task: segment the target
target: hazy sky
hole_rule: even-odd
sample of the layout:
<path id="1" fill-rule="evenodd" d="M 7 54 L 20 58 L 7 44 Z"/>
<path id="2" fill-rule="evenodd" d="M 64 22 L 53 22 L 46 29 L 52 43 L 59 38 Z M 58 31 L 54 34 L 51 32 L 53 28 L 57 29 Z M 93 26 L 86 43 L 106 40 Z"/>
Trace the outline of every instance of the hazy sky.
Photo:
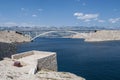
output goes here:
<path id="1" fill-rule="evenodd" d="M 115 26 L 120 26 L 120 0 L 0 0 L 0 25 L 36 25 L 59 26 L 96 26 L 94 25 L 103 26 L 112 26 L 117 27 Z"/>

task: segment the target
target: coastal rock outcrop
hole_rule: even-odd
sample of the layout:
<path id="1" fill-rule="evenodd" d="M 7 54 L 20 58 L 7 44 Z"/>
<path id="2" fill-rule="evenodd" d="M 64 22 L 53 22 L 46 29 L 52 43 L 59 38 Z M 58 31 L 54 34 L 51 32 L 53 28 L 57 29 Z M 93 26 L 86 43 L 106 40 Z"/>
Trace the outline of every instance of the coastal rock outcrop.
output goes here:
<path id="1" fill-rule="evenodd" d="M 16 44 L 14 43 L 28 42 L 30 41 L 30 37 L 26 36 L 23 35 L 23 34 L 16 31 L 0 31 L 0 60 L 4 58 L 5 57 L 11 57 L 11 55 L 16 54 Z"/>

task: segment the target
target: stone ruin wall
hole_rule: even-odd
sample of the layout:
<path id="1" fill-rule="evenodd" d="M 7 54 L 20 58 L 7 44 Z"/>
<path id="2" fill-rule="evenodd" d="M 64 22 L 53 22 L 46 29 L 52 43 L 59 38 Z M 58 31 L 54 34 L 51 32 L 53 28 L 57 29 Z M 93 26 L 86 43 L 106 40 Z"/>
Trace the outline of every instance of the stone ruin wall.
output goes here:
<path id="1" fill-rule="evenodd" d="M 43 51 L 35 51 L 33 50 L 33 51 L 23 52 L 24 53 L 16 54 L 11 56 L 12 59 L 16 59 L 17 60 L 21 59 L 21 58 L 24 58 L 33 55 L 41 54 L 41 57 L 43 54 L 47 55 L 46 54 L 50 54 L 41 58 L 42 58 L 34 59 L 35 62 L 33 63 L 34 66 L 34 63 L 36 64 L 38 71 L 40 71 L 40 70 L 50 70 L 50 71 L 57 71 L 57 57 L 55 52 L 53 53 L 53 52 L 47 52 L 47 53 Z M 40 53 L 37 53 L 37 52 L 40 52 Z M 39 57 L 40 55 L 38 55 Z M 37 64 L 36 64 L 37 63 Z"/>
<path id="2" fill-rule="evenodd" d="M 47 70 L 46 69 L 48 70 L 57 71 L 57 65 L 56 54 L 54 54 L 40 59 L 38 59 L 38 70 L 45 70 L 43 69 Z"/>

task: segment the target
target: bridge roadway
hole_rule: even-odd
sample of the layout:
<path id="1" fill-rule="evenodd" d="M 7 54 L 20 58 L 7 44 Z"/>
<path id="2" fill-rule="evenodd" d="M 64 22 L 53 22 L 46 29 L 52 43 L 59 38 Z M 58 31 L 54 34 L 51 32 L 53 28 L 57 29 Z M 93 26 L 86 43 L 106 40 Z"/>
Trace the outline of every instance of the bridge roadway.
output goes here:
<path id="1" fill-rule="evenodd" d="M 92 32 L 96 30 L 92 29 L 94 30 L 89 30 L 85 29 L 87 30 L 19 30 L 19 32 L 42 32 L 55 31 L 69 31 L 82 32 Z"/>

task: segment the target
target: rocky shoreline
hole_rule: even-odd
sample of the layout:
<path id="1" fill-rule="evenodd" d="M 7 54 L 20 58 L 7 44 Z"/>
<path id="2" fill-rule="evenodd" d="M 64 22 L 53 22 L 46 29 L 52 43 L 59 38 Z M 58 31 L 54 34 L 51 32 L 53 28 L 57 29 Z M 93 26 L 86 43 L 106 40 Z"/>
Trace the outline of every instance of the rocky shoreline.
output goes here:
<path id="1" fill-rule="evenodd" d="M 86 42 L 96 42 L 105 41 L 109 41 L 120 40 L 120 30 L 101 30 L 97 31 L 88 33 L 81 33 L 71 36 L 71 38 L 81 38 L 85 39 Z"/>

